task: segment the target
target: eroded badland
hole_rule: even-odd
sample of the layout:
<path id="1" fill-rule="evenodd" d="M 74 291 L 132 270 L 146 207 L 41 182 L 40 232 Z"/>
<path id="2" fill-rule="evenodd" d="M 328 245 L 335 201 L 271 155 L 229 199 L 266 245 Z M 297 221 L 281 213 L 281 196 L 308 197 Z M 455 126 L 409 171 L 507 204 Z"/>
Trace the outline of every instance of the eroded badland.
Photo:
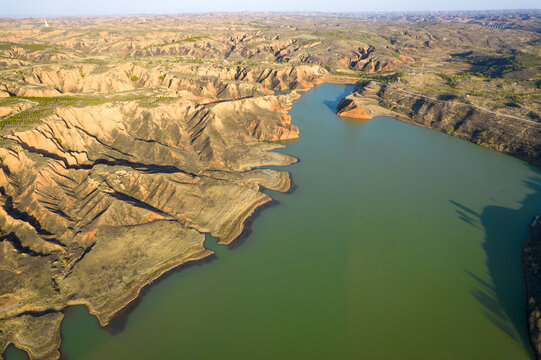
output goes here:
<path id="1" fill-rule="evenodd" d="M 207 233 L 228 245 L 242 232 L 244 221 L 260 206 L 272 200 L 261 189 L 288 191 L 290 184 L 289 173 L 260 167 L 291 164 L 297 159 L 271 151 L 282 146 L 277 141 L 297 138 L 300 134 L 287 113 L 299 93 L 325 81 L 356 83 L 356 91 L 340 102 L 340 114 L 364 119 L 384 114 L 450 134 L 541 165 L 540 71 L 541 29 L 540 12 L 523 13 L 378 15 L 369 18 L 317 15 L 246 14 L 112 18 L 75 18 L 43 19 L 0 19 L 0 355 L 10 343 L 28 352 L 32 359 L 59 358 L 60 327 L 65 307 L 82 303 L 105 325 L 136 297 L 146 284 L 179 265 L 205 258 L 213 253 L 202 245 Z"/>

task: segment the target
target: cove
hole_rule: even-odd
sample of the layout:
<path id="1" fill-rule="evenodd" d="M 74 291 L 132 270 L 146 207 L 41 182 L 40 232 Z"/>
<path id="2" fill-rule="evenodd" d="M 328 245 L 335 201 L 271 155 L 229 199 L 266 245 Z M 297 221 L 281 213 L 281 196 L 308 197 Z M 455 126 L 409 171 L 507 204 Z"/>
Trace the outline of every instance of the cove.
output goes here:
<path id="1" fill-rule="evenodd" d="M 303 94 L 290 111 L 294 124 L 300 128 L 300 139 L 280 150 L 301 160 L 288 168 L 297 187 L 291 194 L 271 193 L 276 205 L 264 209 L 251 225 L 251 233 L 231 249 L 217 245 L 210 237 L 205 244 L 217 252 L 213 260 L 173 273 L 149 289 L 135 308 L 108 331 L 101 330 L 84 307 L 70 308 L 62 326 L 63 340 L 62 351 L 68 359 L 381 359 L 532 359 L 527 337 L 524 290 L 520 259 L 521 246 L 528 234 L 528 223 L 541 209 L 541 171 L 521 161 L 430 130 L 382 117 L 366 122 L 344 120 L 333 115 L 337 102 L 352 89 L 348 86 L 325 84 Z"/>

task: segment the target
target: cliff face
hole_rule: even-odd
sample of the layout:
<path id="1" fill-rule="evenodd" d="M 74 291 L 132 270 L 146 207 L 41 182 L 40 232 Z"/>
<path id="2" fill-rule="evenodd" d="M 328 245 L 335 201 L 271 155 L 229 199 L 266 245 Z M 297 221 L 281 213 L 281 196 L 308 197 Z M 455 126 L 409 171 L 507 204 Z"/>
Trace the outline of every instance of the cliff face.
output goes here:
<path id="1" fill-rule="evenodd" d="M 283 90 L 290 89 L 294 90 L 305 91 L 311 88 L 316 84 L 321 82 L 317 73 L 327 72 L 317 65 L 315 66 L 303 65 L 284 69 L 240 69 L 234 78 L 237 80 L 261 83 L 264 87 L 277 90 Z"/>
<path id="2" fill-rule="evenodd" d="M 364 104 L 358 103 L 350 96 L 345 98 L 340 101 L 337 107 L 337 113 L 341 116 L 359 119 L 364 120 L 369 120 L 373 118 L 372 112 L 370 112 Z"/>
<path id="3" fill-rule="evenodd" d="M 113 102 L 96 106 L 59 108 L 34 128 L 6 135 L 7 146 L 0 148 L 0 227 L 2 231 L 0 245 L 0 354 L 11 343 L 27 351 L 32 358 L 48 359 L 59 357 L 61 311 L 68 305 L 85 304 L 103 325 L 138 295 L 141 288 L 167 271 L 181 264 L 212 255 L 203 245 L 205 232 L 217 236 L 224 245 L 230 243 L 241 233 L 245 219 L 259 206 L 271 200 L 269 196 L 262 193 L 261 188 L 285 191 L 289 189 L 289 175 L 283 172 L 253 168 L 268 165 L 287 165 L 296 161 L 292 157 L 269 151 L 280 146 L 267 142 L 298 137 L 298 129 L 291 124 L 287 111 L 298 94 L 292 93 L 288 95 L 256 97 L 204 105 L 181 99 L 151 107 L 134 102 Z"/>
<path id="4" fill-rule="evenodd" d="M 539 260 L 541 259 L 541 223 L 540 218 L 538 215 L 530 226 L 530 236 L 523 246 L 523 268 L 525 276 L 528 317 L 528 321 L 531 343 L 536 353 L 537 360 L 541 358 L 541 277 L 540 268 L 541 264 Z"/>
<path id="5" fill-rule="evenodd" d="M 403 55 L 397 56 L 384 56 L 378 55 L 376 49 L 372 46 L 368 46 L 364 47 L 359 47 L 351 52 L 351 56 L 345 56 L 341 58 L 341 64 L 349 69 L 353 69 L 370 73 L 395 71 L 402 69 L 406 66 L 414 62 L 414 59 L 408 56 Z"/>
<path id="6" fill-rule="evenodd" d="M 394 116 L 403 121 L 440 131 L 494 150 L 512 155 L 537 166 L 541 166 L 541 124 L 533 121 L 525 121 L 512 117 L 501 115 L 466 104 L 451 100 L 439 100 L 410 93 L 388 86 L 373 83 L 348 96 L 340 102 L 337 108 L 338 114 L 344 116 L 356 117 L 364 119 L 376 116 Z"/>

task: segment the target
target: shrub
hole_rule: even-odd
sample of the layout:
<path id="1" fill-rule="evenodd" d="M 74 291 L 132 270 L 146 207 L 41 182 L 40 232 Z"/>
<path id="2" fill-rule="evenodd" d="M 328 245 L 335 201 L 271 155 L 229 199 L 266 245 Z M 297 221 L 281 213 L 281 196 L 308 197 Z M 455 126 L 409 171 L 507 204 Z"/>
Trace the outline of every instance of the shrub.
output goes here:
<path id="1" fill-rule="evenodd" d="M 453 88 L 457 86 L 458 84 L 454 76 L 453 75 L 449 75 L 445 73 L 441 72 L 443 73 L 440 73 L 440 76 L 448 82 L 449 86 L 453 87 Z"/>

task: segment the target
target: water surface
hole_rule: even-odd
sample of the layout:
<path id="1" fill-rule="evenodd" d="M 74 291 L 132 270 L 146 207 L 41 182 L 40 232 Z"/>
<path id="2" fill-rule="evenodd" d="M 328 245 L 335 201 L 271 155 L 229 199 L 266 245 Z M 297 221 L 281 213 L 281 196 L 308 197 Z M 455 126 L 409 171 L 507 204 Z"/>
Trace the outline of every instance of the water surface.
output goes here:
<path id="1" fill-rule="evenodd" d="M 251 227 L 252 233 L 234 250 L 216 244 L 212 238 L 206 244 L 218 252 L 215 261 L 183 269 L 154 286 L 125 320 L 122 331 L 112 334 L 98 329 L 97 323 L 82 306 L 70 310 L 64 322 L 62 350 L 69 359 L 369 359 L 492 359 L 531 359 L 527 338 L 520 251 L 533 215 L 541 212 L 541 172 L 523 162 L 437 132 L 402 123 L 391 118 L 377 118 L 367 122 L 342 120 L 333 114 L 338 100 L 352 89 L 346 86 L 325 84 L 304 94 L 291 109 L 293 123 L 300 128 L 301 138 L 280 151 L 298 157 L 301 162 L 286 168 L 291 172 L 297 189 L 291 194 L 270 193 L 280 204 L 264 210 Z"/>

